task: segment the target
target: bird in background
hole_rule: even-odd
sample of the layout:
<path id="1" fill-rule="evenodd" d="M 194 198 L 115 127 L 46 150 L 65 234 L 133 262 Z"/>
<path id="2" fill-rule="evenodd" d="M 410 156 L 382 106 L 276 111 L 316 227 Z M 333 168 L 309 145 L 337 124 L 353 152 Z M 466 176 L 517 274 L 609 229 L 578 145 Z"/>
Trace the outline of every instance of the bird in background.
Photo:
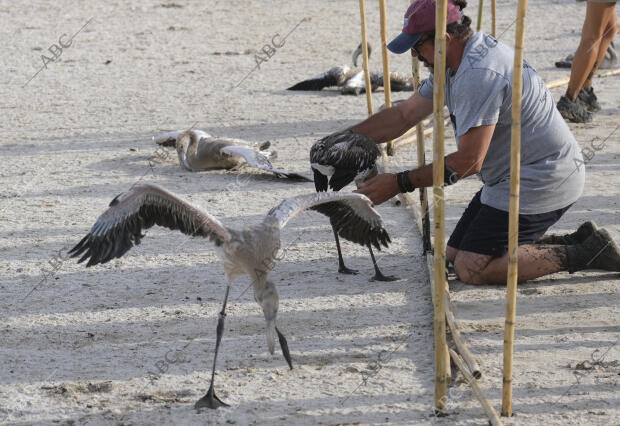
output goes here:
<path id="1" fill-rule="evenodd" d="M 354 68 L 347 65 L 335 66 L 327 71 L 316 76 L 298 83 L 288 88 L 287 90 L 298 91 L 319 91 L 325 88 L 337 86 L 341 88 L 341 94 L 349 94 L 358 95 L 366 92 L 366 85 L 363 69 L 357 66 L 358 59 L 362 52 L 362 46 L 361 42 L 354 52 L 352 57 Z M 396 72 L 390 72 L 390 78 L 391 90 L 395 92 L 402 91 L 413 91 L 413 78 Z M 375 91 L 378 87 L 383 87 L 383 72 L 370 72 L 371 91 Z M 368 42 L 368 57 L 370 58 L 372 49 Z"/>
<path id="2" fill-rule="evenodd" d="M 237 139 L 230 138 L 216 137 L 199 130 L 192 129 L 185 131 L 175 131 L 163 133 L 152 138 L 160 146 L 174 147 L 176 149 L 180 165 L 188 171 L 199 171 L 219 169 L 234 169 L 244 165 L 271 173 L 280 178 L 302 181 L 312 181 L 309 178 L 297 173 L 290 172 L 274 167 L 268 158 L 275 157 L 274 152 L 264 151 L 270 146 L 270 142 L 266 142 L 260 145 Z M 258 145 L 259 152 L 253 148 Z"/>

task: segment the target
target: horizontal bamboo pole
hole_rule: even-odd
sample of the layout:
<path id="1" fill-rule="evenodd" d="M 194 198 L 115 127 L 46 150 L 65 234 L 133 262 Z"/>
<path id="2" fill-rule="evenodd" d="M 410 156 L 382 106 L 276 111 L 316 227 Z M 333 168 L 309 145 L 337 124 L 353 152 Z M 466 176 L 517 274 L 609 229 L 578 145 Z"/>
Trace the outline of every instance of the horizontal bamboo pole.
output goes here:
<path id="1" fill-rule="evenodd" d="M 396 148 L 404 146 L 412 143 L 416 141 L 417 136 L 416 131 L 416 126 L 415 126 L 399 137 L 394 140 L 394 143 Z M 433 127 L 423 130 L 423 136 L 430 136 L 433 132 Z M 444 119 L 444 125 L 449 125 L 449 118 Z M 421 122 L 422 124 L 426 122 L 428 125 L 428 119 Z"/>
<path id="2" fill-rule="evenodd" d="M 568 76 L 564 78 L 558 79 L 550 82 L 546 85 L 548 89 L 550 89 L 560 87 L 568 84 L 569 80 L 570 80 Z M 620 75 L 620 69 L 614 69 L 616 70 L 611 70 L 606 72 L 598 73 L 594 76 L 598 78 L 603 78 L 611 76 Z"/>
<path id="3" fill-rule="evenodd" d="M 450 349 L 450 354 L 453 361 L 464 377 L 467 382 L 471 387 L 474 394 L 481 404 L 490 421 L 493 426 L 501 426 L 502 424 L 501 420 L 493 407 L 485 396 L 475 378 L 470 373 L 464 362 L 459 355 L 454 350 Z"/>
<path id="4" fill-rule="evenodd" d="M 399 148 L 410 144 L 416 141 L 416 139 L 417 135 L 413 134 L 413 132 L 406 134 L 393 141 L 394 142 L 394 146 L 395 148 Z M 427 129 L 423 131 L 423 136 L 425 137 L 430 135 L 434 132 L 432 128 Z M 415 127 L 413 130 L 415 131 Z"/>

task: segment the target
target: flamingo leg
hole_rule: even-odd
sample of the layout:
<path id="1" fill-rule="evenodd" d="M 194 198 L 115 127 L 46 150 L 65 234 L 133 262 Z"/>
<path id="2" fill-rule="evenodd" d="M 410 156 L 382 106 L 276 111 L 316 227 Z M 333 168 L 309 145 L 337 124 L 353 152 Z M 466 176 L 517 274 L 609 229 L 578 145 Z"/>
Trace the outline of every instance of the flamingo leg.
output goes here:
<path id="1" fill-rule="evenodd" d="M 336 245 L 338 253 L 339 268 L 338 271 L 340 273 L 347 274 L 351 274 L 355 275 L 359 272 L 356 270 L 347 268 L 344 264 L 338 235 L 334 227 L 332 225 L 333 232 L 335 237 Z"/>
<path id="2" fill-rule="evenodd" d="M 375 271 L 375 276 L 370 280 L 373 281 L 383 281 L 387 282 L 394 281 L 398 280 L 399 278 L 395 276 L 386 276 L 379 270 L 374 254 L 370 245 L 369 243 L 368 247 Z"/>
<path id="3" fill-rule="evenodd" d="M 276 330 L 281 348 L 286 361 L 288 365 L 291 370 L 293 369 L 292 361 L 289 350 L 287 341 L 285 337 L 276 327 Z"/>
<path id="4" fill-rule="evenodd" d="M 225 403 L 215 394 L 214 387 L 214 379 L 216 363 L 218 353 L 224 329 L 224 323 L 226 314 L 225 311 L 228 297 L 232 282 L 229 280 L 225 295 L 221 312 L 220 311 L 216 332 L 216 343 L 210 385 L 209 389 L 206 395 L 196 402 L 194 408 L 196 409 L 205 408 L 216 409 L 222 406 L 228 407 L 229 405 Z"/>

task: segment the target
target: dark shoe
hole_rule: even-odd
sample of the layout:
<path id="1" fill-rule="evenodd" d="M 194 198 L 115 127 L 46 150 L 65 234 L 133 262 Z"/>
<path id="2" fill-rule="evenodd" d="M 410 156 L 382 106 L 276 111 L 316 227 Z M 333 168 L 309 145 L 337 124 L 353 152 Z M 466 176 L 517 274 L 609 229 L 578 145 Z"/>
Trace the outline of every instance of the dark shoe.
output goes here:
<path id="1" fill-rule="evenodd" d="M 593 233 L 598 229 L 595 223 L 591 221 L 587 221 L 580 226 L 576 231 L 570 234 L 560 235 L 546 235 L 537 240 L 535 244 L 554 245 L 570 245 L 579 244 L 583 242 Z"/>
<path id="2" fill-rule="evenodd" d="M 600 104 L 598 103 L 597 98 L 593 91 L 593 88 L 588 89 L 582 88 L 578 95 L 576 100 L 582 103 L 588 111 L 593 112 L 597 112 L 601 110 Z"/>
<path id="3" fill-rule="evenodd" d="M 586 110 L 582 103 L 577 101 L 572 100 L 565 96 L 562 96 L 558 102 L 556 107 L 561 114 L 564 119 L 577 123 L 586 123 L 592 121 L 592 113 Z"/>
<path id="4" fill-rule="evenodd" d="M 604 59 L 597 69 L 613 69 L 617 67 L 618 61 L 618 56 L 615 50 L 615 46 L 613 40 L 608 47 Z M 574 54 L 569 54 L 565 59 L 555 62 L 555 66 L 559 68 L 571 68 L 574 58 Z"/>
<path id="5" fill-rule="evenodd" d="M 567 253 L 568 269 L 570 273 L 582 270 L 591 269 L 598 269 L 616 272 L 620 272 L 620 249 L 605 229 L 597 230 L 581 244 L 571 245 L 567 246 Z"/>
<path id="6" fill-rule="evenodd" d="M 555 62 L 555 66 L 559 68 L 571 68 L 574 57 L 574 55 L 573 54 L 569 54 L 566 58 L 557 62 Z"/>

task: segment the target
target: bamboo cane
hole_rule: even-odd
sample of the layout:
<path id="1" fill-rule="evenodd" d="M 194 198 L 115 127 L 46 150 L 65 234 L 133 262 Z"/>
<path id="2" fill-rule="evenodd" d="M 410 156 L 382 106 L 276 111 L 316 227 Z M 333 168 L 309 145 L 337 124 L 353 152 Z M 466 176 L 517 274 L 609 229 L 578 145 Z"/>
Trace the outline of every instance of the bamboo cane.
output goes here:
<path id="1" fill-rule="evenodd" d="M 391 108 L 391 96 L 390 73 L 389 57 L 387 47 L 387 33 L 386 0 L 379 0 L 380 10 L 380 25 L 381 45 L 382 53 L 383 75 L 383 79 L 385 103 L 386 108 Z M 392 141 L 388 141 L 387 144 L 387 156 L 394 156 L 394 145 Z"/>
<path id="2" fill-rule="evenodd" d="M 446 286 L 445 296 L 446 312 L 446 317 L 454 343 L 457 348 L 458 352 L 464 360 L 470 372 L 476 379 L 480 379 L 482 375 L 479 365 L 471 353 L 464 337 L 462 336 L 453 312 L 453 307 L 450 298 L 448 286 Z"/>
<path id="3" fill-rule="evenodd" d="M 610 76 L 620 75 L 620 69 L 616 69 L 614 70 L 613 70 L 601 73 L 597 73 L 595 77 L 602 78 Z"/>
<path id="4" fill-rule="evenodd" d="M 496 0 L 491 0 L 491 5 L 492 25 L 492 29 L 491 34 L 495 39 L 496 35 Z"/>
<path id="5" fill-rule="evenodd" d="M 481 29 L 482 23 L 482 14 L 483 10 L 484 0 L 479 0 L 478 11 L 477 21 L 476 30 L 478 33 Z"/>
<path id="6" fill-rule="evenodd" d="M 415 223 L 421 236 L 423 233 L 422 220 L 423 216 L 413 198 L 410 194 L 399 194 L 398 196 L 402 203 L 410 209 Z M 448 319 L 454 339 L 456 329 L 458 332 L 458 324 L 453 314 L 452 306 L 449 297 L 449 292 L 446 284 L 446 318 Z M 471 371 L 478 371 L 479 377 L 481 377 L 479 369 L 475 360 L 471 356 L 471 364 L 461 366 L 457 365 L 467 379 L 466 373 L 473 377 Z M 427 271 L 431 288 L 434 289 L 433 263 L 433 257 L 432 253 L 428 253 L 427 258 Z M 479 399 L 492 422 L 496 421 L 494 420 L 493 413 L 497 416 L 493 409 L 487 409 L 491 406 L 480 391 L 481 396 Z M 467 345 L 460 345 L 455 339 L 455 343 L 460 354 L 467 353 L 471 355 L 468 350 L 462 350 Z M 472 387 L 477 385 L 476 381 L 468 380 Z M 434 302 L 434 293 L 432 290 L 431 294 Z M 493 424 L 501 424 L 501 422 Z"/>
<path id="7" fill-rule="evenodd" d="M 475 378 L 471 375 L 461 357 L 454 350 L 450 349 L 450 354 L 452 359 L 463 375 L 468 384 L 471 386 L 475 396 L 477 397 L 483 408 L 489 418 L 490 422 L 493 426 L 501 426 L 502 424 L 501 420 L 493 407 L 483 393 Z"/>
<path id="8" fill-rule="evenodd" d="M 512 102 L 511 147 L 510 182 L 509 231 L 509 254 L 507 279 L 506 312 L 504 335 L 503 378 L 502 401 L 502 416 L 512 416 L 512 369 L 514 337 L 514 329 L 516 314 L 516 296 L 518 272 L 518 226 L 519 204 L 521 125 L 521 106 L 523 53 L 525 17 L 527 8 L 527 0 L 519 0 L 517 12 L 517 23 L 515 41 L 513 71 Z"/>
<path id="9" fill-rule="evenodd" d="M 430 239 L 430 224 L 428 200 L 428 192 L 426 188 L 419 188 L 420 203 L 423 214 L 422 221 L 423 226 L 422 235 L 424 253 L 428 252 L 431 248 Z M 416 134 L 417 156 L 417 164 L 419 168 L 426 164 L 425 153 L 425 149 L 424 132 L 422 123 L 418 123 L 415 128 Z M 412 56 L 412 68 L 413 88 L 415 92 L 421 85 L 420 68 L 420 62 L 418 58 Z"/>
<path id="10" fill-rule="evenodd" d="M 560 87 L 566 85 L 570 81 L 569 77 L 565 77 L 557 80 L 555 80 L 549 83 L 547 83 L 547 88 L 550 89 Z M 617 69 L 613 70 L 601 73 L 598 73 L 594 76 L 598 78 L 603 78 L 611 76 L 620 75 L 620 69 Z"/>
<path id="11" fill-rule="evenodd" d="M 432 302 L 435 307 L 435 300 L 441 300 L 441 298 L 437 299 L 439 296 L 440 290 L 435 290 L 442 287 L 447 288 L 448 286 L 445 277 L 445 273 L 441 280 L 437 281 L 433 273 L 436 269 L 433 252 L 429 252 L 426 256 L 427 268 L 430 283 Z M 451 377 L 450 356 L 448 351 L 447 340 L 446 338 L 446 346 L 444 363 L 438 363 L 442 369 L 435 374 L 445 377 L 446 389 L 447 391 L 447 385 Z M 444 395 L 442 402 L 444 405 L 448 396 Z M 444 333 L 445 331 L 445 317 L 444 319 Z M 445 313 L 445 302 L 443 308 Z"/>
<path id="12" fill-rule="evenodd" d="M 444 280 L 445 294 L 445 299 L 446 319 L 450 328 L 451 334 L 459 353 L 466 362 L 468 368 L 472 375 L 478 380 L 481 376 L 481 371 L 479 365 L 471 353 L 465 340 L 462 336 L 455 316 L 453 312 L 453 307 L 450 298 L 448 285 Z M 423 235 L 423 226 L 422 222 L 424 217 L 417 208 L 409 194 L 399 194 L 403 204 L 410 208 L 415 222 L 421 235 Z M 427 265 L 431 287 L 434 290 L 435 279 L 431 273 L 433 269 L 432 254 L 427 255 Z M 434 291 L 431 292 L 434 301 Z"/>
<path id="13" fill-rule="evenodd" d="M 397 139 L 394 140 L 394 144 L 395 148 L 400 148 L 413 143 L 416 139 L 417 137 L 417 133 L 415 136 L 411 134 L 410 134 L 406 137 L 401 137 Z M 428 129 L 423 130 L 423 137 L 429 136 L 433 133 L 433 129 L 432 128 L 428 128 Z"/>
<path id="14" fill-rule="evenodd" d="M 444 94 L 446 59 L 446 30 L 447 0 L 436 0 L 434 70 L 434 86 L 433 95 L 434 129 L 433 170 L 434 235 L 434 274 L 435 278 L 434 299 L 434 334 L 436 371 L 435 384 L 435 410 L 445 412 L 446 407 L 445 402 L 447 387 L 447 377 L 446 372 L 449 367 L 449 355 L 447 349 L 446 334 L 445 306 L 443 297 L 444 291 L 444 286 L 439 284 L 444 283 L 445 277 L 445 212 L 443 187 L 444 181 L 444 129 L 443 110 L 445 101 Z"/>
<path id="15" fill-rule="evenodd" d="M 370 116 L 373 114 L 372 97 L 371 83 L 370 78 L 368 61 L 369 59 L 368 55 L 368 51 L 366 27 L 365 0 L 359 0 L 361 23 L 362 50 L 363 58 L 363 63 L 362 65 L 364 73 L 366 91 L 366 95 L 368 115 Z"/>
<path id="16" fill-rule="evenodd" d="M 393 140 L 396 149 L 410 144 L 414 142 L 417 138 L 417 133 L 415 128 L 413 128 L 406 132 L 406 133 Z M 433 132 L 433 128 L 431 127 L 423 130 L 423 136 L 425 137 L 431 135 Z M 449 125 L 449 117 L 444 120 L 444 126 Z M 424 124 L 424 121 L 420 122 Z"/>
<path id="17" fill-rule="evenodd" d="M 565 77 L 565 78 L 558 79 L 546 84 L 547 88 L 550 89 L 560 87 L 565 85 L 568 84 L 569 80 L 569 77 Z"/>

